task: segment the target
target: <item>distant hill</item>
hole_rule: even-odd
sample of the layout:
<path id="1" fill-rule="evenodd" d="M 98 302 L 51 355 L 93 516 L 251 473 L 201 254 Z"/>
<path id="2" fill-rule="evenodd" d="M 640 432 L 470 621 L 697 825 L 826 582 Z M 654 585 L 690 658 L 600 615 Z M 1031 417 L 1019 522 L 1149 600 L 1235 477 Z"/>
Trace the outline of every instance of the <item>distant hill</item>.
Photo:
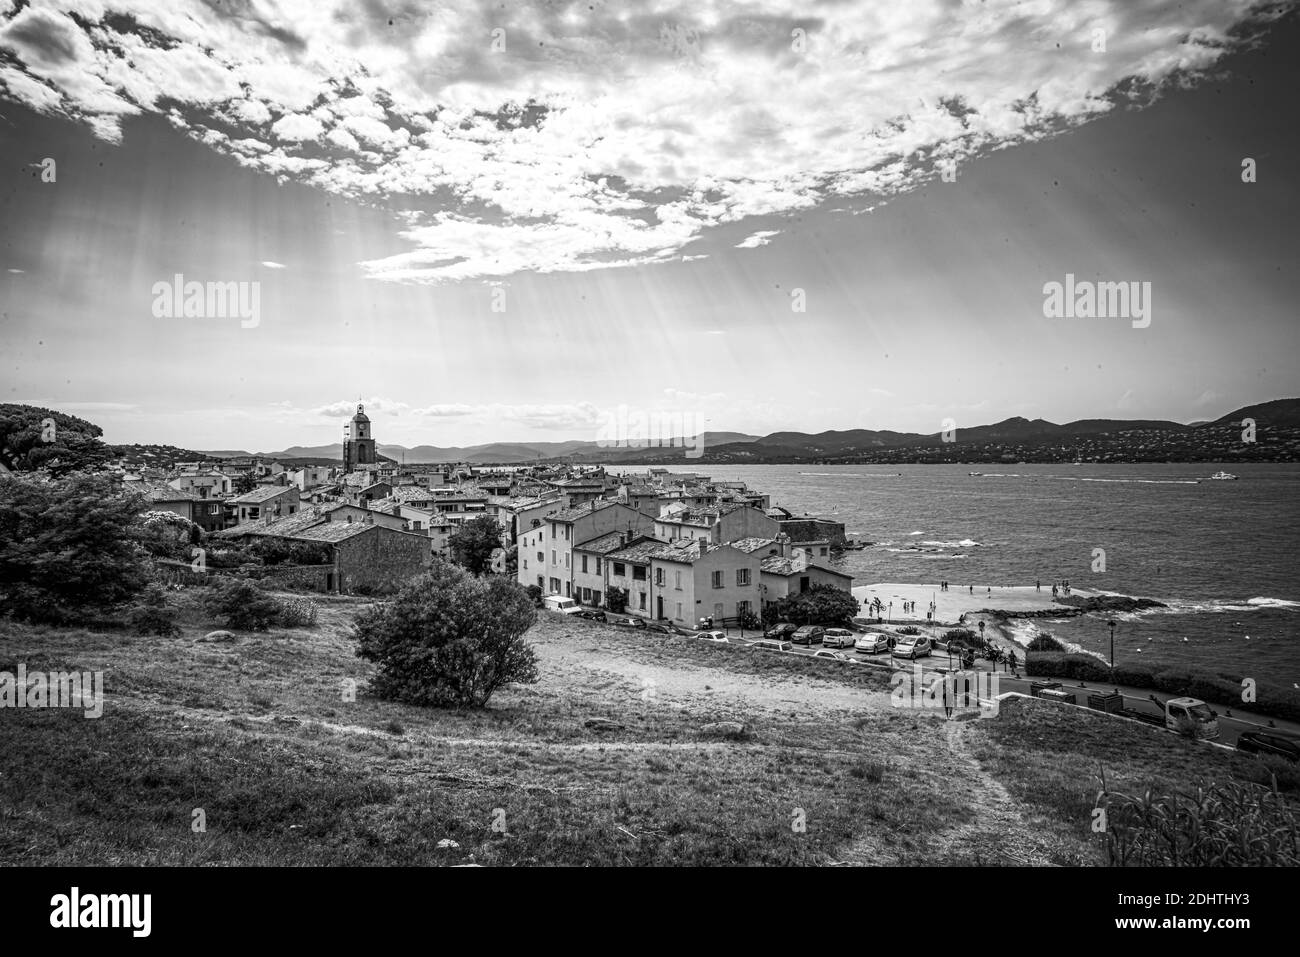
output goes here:
<path id="1" fill-rule="evenodd" d="M 959 455 L 972 448 L 1052 449 L 1101 444 L 1110 456 L 1122 454 L 1126 442 L 1137 448 L 1167 447 L 1176 461 L 1197 437 L 1253 417 L 1262 435 L 1271 430 L 1300 429 L 1300 399 L 1290 397 L 1243 407 L 1214 420 L 1189 424 L 1163 420 L 1085 419 L 1059 424 L 1043 419 L 1009 418 L 993 424 L 956 428 L 953 442 L 945 443 L 941 432 L 927 434 L 870 429 L 830 430 L 817 433 L 782 431 L 760 436 L 734 432 L 707 432 L 691 445 L 703 449 L 703 456 L 686 456 L 683 442 L 653 448 L 606 448 L 593 441 L 535 442 L 499 442 L 463 447 L 378 445 L 381 456 L 409 464 L 466 462 L 484 465 L 569 460 L 582 463 L 635 464 L 671 464 L 682 468 L 705 462 L 790 462 L 881 457 L 896 449 L 903 459 L 937 447 Z M 342 443 L 312 447 L 296 446 L 274 452 L 256 453 L 263 458 L 342 461 Z M 226 450 L 201 454 L 232 458 L 250 453 Z"/>
<path id="2" fill-rule="evenodd" d="M 1300 397 L 1275 400 L 1243 407 L 1227 414 L 1209 425 L 1225 425 L 1229 424 L 1239 426 L 1244 418 L 1253 418 L 1259 428 L 1275 427 L 1300 428 Z"/>

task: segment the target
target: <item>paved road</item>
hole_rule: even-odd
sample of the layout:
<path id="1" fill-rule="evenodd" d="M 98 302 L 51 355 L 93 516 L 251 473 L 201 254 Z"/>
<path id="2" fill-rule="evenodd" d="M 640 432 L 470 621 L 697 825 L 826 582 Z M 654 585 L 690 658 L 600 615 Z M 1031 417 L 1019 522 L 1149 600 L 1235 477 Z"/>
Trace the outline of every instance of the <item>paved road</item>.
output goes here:
<path id="1" fill-rule="evenodd" d="M 1237 712 L 1229 717 L 1233 709 L 1213 703 L 1212 708 L 1218 713 L 1220 733 L 1217 743 L 1235 747 L 1239 735 L 1242 731 L 1269 727 L 1300 736 L 1300 723 Z M 1118 690 L 1123 696 L 1126 709 L 1142 711 L 1155 716 L 1162 716 L 1162 710 L 1150 700 L 1151 690 L 1107 684 L 1062 681 L 1062 690 L 1076 694 L 1076 704 L 1085 705 L 1089 693 L 1106 693 Z M 991 669 L 989 661 L 977 661 L 975 670 L 997 671 L 999 691 L 1030 694 L 1032 682 L 1046 680 L 1010 674 L 1000 668 Z M 895 659 L 887 652 L 867 654 L 845 649 L 831 649 L 841 651 L 851 658 L 891 669 L 910 666 L 911 662 L 905 659 Z M 957 666 L 956 659 L 950 659 L 945 652 L 937 652 L 927 658 L 919 659 L 927 674 Z M 822 648 L 819 643 L 809 646 L 795 645 L 793 653 L 809 656 Z M 737 643 L 757 640 L 761 635 L 749 633 L 742 639 L 736 630 L 727 630 L 732 641 Z M 1158 698 L 1165 700 L 1174 696 L 1167 693 L 1155 692 Z M 826 667 L 843 666 L 827 660 Z"/>

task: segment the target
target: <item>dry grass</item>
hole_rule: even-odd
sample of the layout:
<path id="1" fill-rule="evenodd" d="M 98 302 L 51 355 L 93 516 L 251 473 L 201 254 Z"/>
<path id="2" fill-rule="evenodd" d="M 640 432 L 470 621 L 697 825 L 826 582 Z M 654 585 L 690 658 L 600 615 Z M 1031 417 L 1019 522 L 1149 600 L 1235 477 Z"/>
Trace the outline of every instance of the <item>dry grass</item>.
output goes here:
<path id="1" fill-rule="evenodd" d="M 703 864 L 945 863 L 961 860 L 978 837 L 1015 844 L 1055 814 L 1058 845 L 1034 860 L 1070 862 L 1092 853 L 1086 822 L 1097 762 L 1089 749 L 1106 750 L 1101 729 L 1079 736 L 1068 724 L 1023 715 L 970 723 L 962 740 L 936 714 L 889 709 L 887 673 L 675 637 L 643 635 L 546 613 L 531 633 L 543 679 L 536 685 L 505 690 L 482 711 L 433 711 L 373 699 L 364 692 L 371 666 L 355 657 L 349 624 L 366 600 L 322 599 L 316 626 L 242 635 L 228 643 L 202 640 L 212 626 L 188 595 L 182 597 L 182 638 L 167 639 L 107 631 L 36 628 L 0 622 L 0 668 L 103 670 L 107 694 L 103 718 L 86 721 L 79 712 L 13 710 L 0 713 L 0 864 Z M 744 721 L 749 732 L 742 741 L 702 729 L 716 721 Z M 1160 750 L 1154 747 L 1106 769 L 1136 775 Z M 1174 779 L 1204 768 L 1190 757 L 1165 762 Z M 1194 746 L 1163 735 L 1160 745 L 1175 752 Z M 997 821 L 985 821 L 991 799 L 1006 805 Z M 617 731 L 588 727 L 594 717 L 616 722 Z M 192 830 L 196 808 L 206 814 L 206 832 Z"/>

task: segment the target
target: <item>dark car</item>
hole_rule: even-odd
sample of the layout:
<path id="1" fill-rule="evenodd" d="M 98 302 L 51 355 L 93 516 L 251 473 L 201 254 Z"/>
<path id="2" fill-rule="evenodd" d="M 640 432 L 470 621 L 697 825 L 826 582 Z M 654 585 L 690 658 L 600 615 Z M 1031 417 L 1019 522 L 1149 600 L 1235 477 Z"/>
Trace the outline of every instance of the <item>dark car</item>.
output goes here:
<path id="1" fill-rule="evenodd" d="M 821 626 L 806 625 L 797 629 L 789 639 L 795 644 L 803 644 L 810 645 L 814 643 L 821 643 L 826 632 Z"/>
<path id="2" fill-rule="evenodd" d="M 1260 730 L 1242 731 L 1237 742 L 1237 749 L 1244 752 L 1260 755 L 1268 754 L 1280 757 L 1293 762 L 1300 760 L 1300 737 L 1275 731 Z"/>
<path id="3" fill-rule="evenodd" d="M 680 634 L 683 632 L 670 622 L 658 621 L 645 623 L 645 627 L 648 631 L 652 631 L 664 634 Z"/>
<path id="4" fill-rule="evenodd" d="M 788 623 L 777 623 L 764 632 L 764 638 L 779 640 L 787 640 L 798 630 L 799 626 L 795 624 L 786 622 Z"/>
<path id="5" fill-rule="evenodd" d="M 648 626 L 644 619 L 634 616 L 628 616 L 624 615 L 611 617 L 607 619 L 612 624 L 639 629 L 644 629 Z"/>
<path id="6" fill-rule="evenodd" d="M 605 622 L 608 620 L 607 616 L 605 612 L 597 609 L 585 609 L 575 613 L 577 617 L 596 621 Z"/>

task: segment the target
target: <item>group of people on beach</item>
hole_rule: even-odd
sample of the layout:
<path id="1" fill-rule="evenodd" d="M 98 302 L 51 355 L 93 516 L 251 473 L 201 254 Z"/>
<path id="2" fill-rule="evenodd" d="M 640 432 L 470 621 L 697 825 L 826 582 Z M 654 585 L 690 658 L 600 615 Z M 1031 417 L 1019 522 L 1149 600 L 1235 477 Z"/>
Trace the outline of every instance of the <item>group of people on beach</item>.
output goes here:
<path id="1" fill-rule="evenodd" d="M 1054 599 L 1059 594 L 1069 596 L 1071 592 L 1071 587 L 1068 580 L 1064 580 L 1058 583 L 1054 582 L 1052 586 L 1051 592 Z"/>

